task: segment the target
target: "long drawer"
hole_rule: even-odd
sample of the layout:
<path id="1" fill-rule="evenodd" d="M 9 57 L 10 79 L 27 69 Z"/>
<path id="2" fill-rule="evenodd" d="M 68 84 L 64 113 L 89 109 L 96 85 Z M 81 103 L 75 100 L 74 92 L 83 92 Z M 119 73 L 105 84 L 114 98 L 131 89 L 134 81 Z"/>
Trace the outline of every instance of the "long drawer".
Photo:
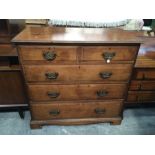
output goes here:
<path id="1" fill-rule="evenodd" d="M 142 81 L 132 80 L 131 85 L 130 83 L 130 88 L 128 89 L 133 90 L 151 90 L 155 91 L 155 81 Z"/>
<path id="2" fill-rule="evenodd" d="M 133 77 L 133 79 L 142 80 L 155 80 L 155 69 L 135 69 Z"/>
<path id="3" fill-rule="evenodd" d="M 41 120 L 60 119 L 67 119 L 72 118 L 70 119 L 77 118 L 85 118 L 104 117 L 110 118 L 113 117 L 120 117 L 120 115 L 122 111 L 122 101 L 117 101 L 113 100 L 115 101 L 95 102 L 97 101 L 91 102 L 86 102 L 88 103 L 82 102 L 74 102 L 69 103 L 69 102 L 64 104 L 44 102 L 39 104 L 34 104 L 36 103 L 31 104 L 32 119 L 35 120 Z"/>
<path id="4" fill-rule="evenodd" d="M 144 102 L 151 101 L 155 101 L 155 91 L 130 91 L 129 90 L 128 95 L 127 101 L 130 102 Z"/>
<path id="5" fill-rule="evenodd" d="M 111 62 L 116 61 L 134 61 L 135 58 L 138 50 L 137 46 L 97 46 L 99 47 L 94 46 L 91 46 L 87 47 L 83 47 L 82 59 L 81 57 L 81 59 L 85 61 L 105 61 L 108 56 L 111 60 Z"/>
<path id="6" fill-rule="evenodd" d="M 126 84 L 85 84 L 71 85 L 73 84 L 65 85 L 56 85 L 52 84 L 54 85 L 29 85 L 28 87 L 30 100 L 35 101 L 45 101 L 62 100 L 60 101 L 69 100 L 93 100 L 100 99 L 98 100 L 109 99 L 119 99 L 124 98 L 124 97 L 126 90 Z"/>
<path id="7" fill-rule="evenodd" d="M 125 65 L 119 64 L 109 64 L 105 65 L 25 65 L 24 68 L 25 76 L 28 82 L 58 82 L 63 81 L 67 82 L 76 81 L 91 81 L 95 82 L 95 81 L 99 82 L 108 81 L 128 81 L 130 77 L 130 75 L 132 68 L 132 64 L 123 64 Z"/>

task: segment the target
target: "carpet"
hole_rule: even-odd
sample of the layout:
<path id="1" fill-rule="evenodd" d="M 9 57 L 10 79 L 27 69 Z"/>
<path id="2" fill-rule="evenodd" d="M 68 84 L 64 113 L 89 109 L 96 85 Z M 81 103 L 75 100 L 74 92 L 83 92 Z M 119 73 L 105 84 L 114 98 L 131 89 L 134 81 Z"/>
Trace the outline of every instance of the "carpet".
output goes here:
<path id="1" fill-rule="evenodd" d="M 124 111 L 124 118 L 121 125 L 119 125 L 113 126 L 108 123 L 104 123 L 88 125 L 70 126 L 55 126 L 57 125 L 49 126 L 45 126 L 44 125 L 42 129 L 39 129 L 31 130 L 29 125 L 30 119 L 30 114 L 28 110 L 25 114 L 25 117 L 22 121 L 19 116 L 17 112 L 7 112 L 0 113 L 0 135 L 154 135 L 155 133 L 155 108 L 147 108 L 143 109 L 141 108 L 139 109 L 128 109 Z"/>

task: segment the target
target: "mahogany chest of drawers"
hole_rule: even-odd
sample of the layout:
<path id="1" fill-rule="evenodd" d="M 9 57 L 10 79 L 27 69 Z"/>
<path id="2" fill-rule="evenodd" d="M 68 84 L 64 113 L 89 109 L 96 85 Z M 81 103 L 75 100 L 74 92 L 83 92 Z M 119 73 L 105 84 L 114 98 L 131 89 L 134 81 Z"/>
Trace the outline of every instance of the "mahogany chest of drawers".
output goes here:
<path id="1" fill-rule="evenodd" d="M 127 95 L 128 86 L 137 54 L 141 41 L 137 36 L 142 35 L 142 32 L 130 32 L 117 29 L 96 29 L 74 28 L 52 28 L 48 27 L 44 28 L 31 28 L 27 28 L 11 41 L 17 45 L 20 60 L 27 87 L 30 108 L 32 120 L 31 121 L 31 128 L 39 128 L 45 125 L 50 125 L 54 124 L 61 125 L 84 124 L 104 122 L 109 122 L 113 124 L 120 124 L 123 116 L 123 109 L 124 101 Z"/>

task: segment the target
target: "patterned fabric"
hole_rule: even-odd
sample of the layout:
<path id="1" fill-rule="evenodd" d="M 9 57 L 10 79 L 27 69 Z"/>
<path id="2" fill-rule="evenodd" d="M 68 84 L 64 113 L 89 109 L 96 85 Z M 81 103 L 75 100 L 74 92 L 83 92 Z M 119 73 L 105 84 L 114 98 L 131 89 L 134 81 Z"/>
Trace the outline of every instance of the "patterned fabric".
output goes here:
<path id="1" fill-rule="evenodd" d="M 123 26 L 127 24 L 130 20 L 130 19 L 123 20 L 121 21 L 108 23 L 102 22 L 97 23 L 95 22 L 89 22 L 73 21 L 57 20 L 53 19 L 55 20 L 50 19 L 48 22 L 49 25 L 52 26 L 58 26 L 73 27 L 82 27 L 97 28 L 101 28 L 116 27 Z"/>

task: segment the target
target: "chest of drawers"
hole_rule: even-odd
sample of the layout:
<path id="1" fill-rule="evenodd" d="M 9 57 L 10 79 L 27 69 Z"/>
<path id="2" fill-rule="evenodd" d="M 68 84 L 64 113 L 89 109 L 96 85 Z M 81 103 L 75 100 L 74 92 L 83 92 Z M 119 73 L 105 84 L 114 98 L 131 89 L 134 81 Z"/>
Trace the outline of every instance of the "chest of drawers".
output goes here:
<path id="1" fill-rule="evenodd" d="M 12 40 L 17 46 L 21 64 L 27 87 L 29 98 L 29 102 L 31 114 L 31 128 L 38 128 L 44 125 L 50 125 L 54 124 L 61 125 L 84 124 L 105 122 L 109 122 L 113 124 L 120 124 L 123 116 L 123 107 L 125 98 L 126 98 L 128 86 L 136 57 L 141 42 L 137 36 L 142 34 L 139 32 L 129 32 L 118 29 L 95 29 L 73 28 L 48 28 L 27 28 Z"/>

